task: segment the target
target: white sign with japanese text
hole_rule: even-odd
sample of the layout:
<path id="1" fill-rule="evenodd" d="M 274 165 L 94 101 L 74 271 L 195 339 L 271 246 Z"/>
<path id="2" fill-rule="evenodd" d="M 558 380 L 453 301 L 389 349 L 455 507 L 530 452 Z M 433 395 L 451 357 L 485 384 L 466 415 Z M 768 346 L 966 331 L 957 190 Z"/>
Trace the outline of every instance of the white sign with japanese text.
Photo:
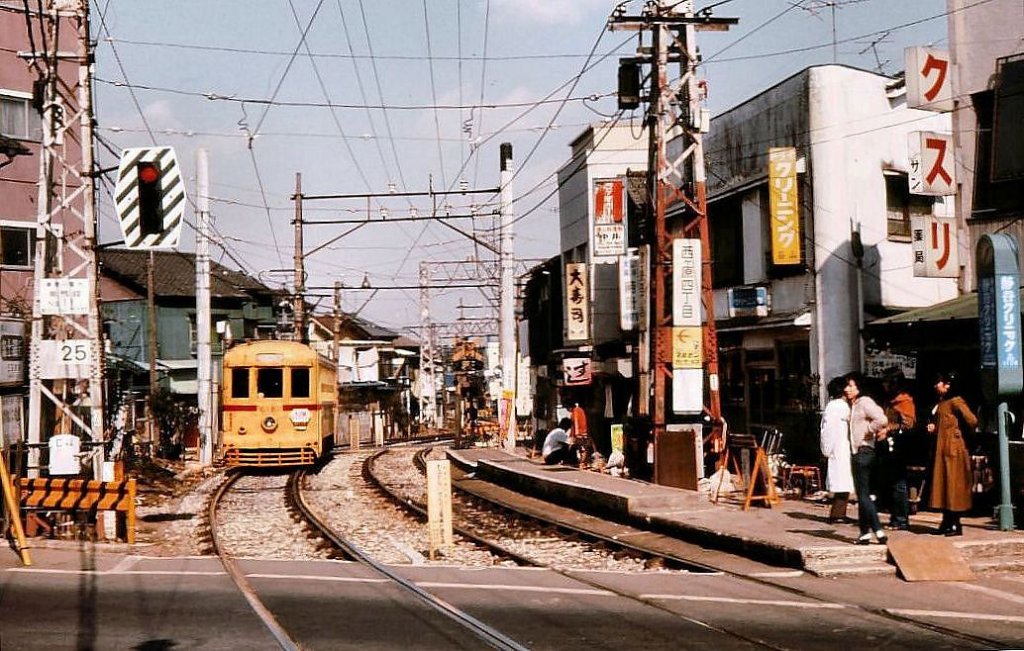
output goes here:
<path id="1" fill-rule="evenodd" d="M 624 331 L 631 331 L 637 328 L 639 317 L 639 302 L 643 300 L 643 288 L 639 281 L 639 271 L 640 257 L 633 251 L 619 258 L 619 299 L 620 328 Z"/>
<path id="2" fill-rule="evenodd" d="M 952 135 L 928 131 L 912 132 L 908 136 L 908 155 L 911 169 L 908 175 L 909 191 L 913 194 L 933 196 L 956 195 L 956 183 L 954 163 L 954 145 Z"/>
<path id="3" fill-rule="evenodd" d="M 906 92 L 908 108 L 912 108 L 940 112 L 953 111 L 953 97 L 952 93 L 950 56 L 948 50 L 926 47 L 910 47 L 905 49 Z"/>
<path id="4" fill-rule="evenodd" d="M 677 326 L 699 326 L 701 322 L 702 262 L 701 240 L 694 238 L 688 239 L 678 238 L 673 240 L 672 274 L 673 288 L 672 300 L 673 318 L 672 325 Z"/>
<path id="5" fill-rule="evenodd" d="M 88 279 L 56 278 L 45 278 L 40 280 L 39 295 L 41 313 L 45 315 L 83 315 L 88 313 L 89 303 Z"/>
<path id="6" fill-rule="evenodd" d="M 959 276 L 959 267 L 956 218 L 931 215 L 911 215 L 911 227 L 914 277 L 941 277 L 950 278 Z"/>
<path id="7" fill-rule="evenodd" d="M 587 263 L 566 263 L 565 288 L 567 330 L 566 341 L 580 341 L 587 340 L 589 336 L 589 293 L 588 272 Z"/>
<path id="8" fill-rule="evenodd" d="M 593 254 L 598 257 L 622 255 L 626 250 L 625 233 L 625 183 L 623 178 L 597 179 L 594 183 L 593 225 L 594 223 Z"/>
<path id="9" fill-rule="evenodd" d="M 589 385 L 592 380 L 591 358 L 565 358 L 563 361 L 563 381 L 566 386 L 574 386 Z"/>

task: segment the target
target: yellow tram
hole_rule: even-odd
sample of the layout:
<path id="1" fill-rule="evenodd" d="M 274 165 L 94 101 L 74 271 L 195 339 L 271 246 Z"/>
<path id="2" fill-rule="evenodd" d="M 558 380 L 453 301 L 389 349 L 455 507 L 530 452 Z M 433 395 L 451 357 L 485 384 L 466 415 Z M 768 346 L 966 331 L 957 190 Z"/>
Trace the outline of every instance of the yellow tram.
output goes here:
<path id="1" fill-rule="evenodd" d="M 226 463 L 230 466 L 265 467 L 311 465 L 330 450 L 334 442 L 337 380 L 336 365 L 305 344 L 291 341 L 260 340 L 234 346 L 223 357 L 221 438 Z"/>

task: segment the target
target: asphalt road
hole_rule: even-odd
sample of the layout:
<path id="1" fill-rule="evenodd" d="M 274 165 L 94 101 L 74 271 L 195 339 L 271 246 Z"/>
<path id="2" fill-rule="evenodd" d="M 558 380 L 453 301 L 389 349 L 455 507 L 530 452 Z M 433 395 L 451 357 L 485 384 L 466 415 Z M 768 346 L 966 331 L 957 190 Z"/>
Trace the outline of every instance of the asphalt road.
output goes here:
<path id="1" fill-rule="evenodd" d="M 589 572 L 568 577 L 546 570 L 515 568 L 471 569 L 431 566 L 407 566 L 402 574 L 531 649 L 616 649 L 745 648 L 832 649 L 848 645 L 909 649 L 1022 648 L 1024 639 L 1024 576 L 984 577 L 968 583 L 908 583 L 891 576 L 824 579 L 785 570 L 761 576 L 758 583 L 723 574 L 701 575 L 669 573 L 630 574 Z M 35 566 L 21 569 L 13 552 L 0 552 L 0 649 L 276 649 L 278 644 L 214 558 L 149 558 L 99 552 L 85 543 L 77 548 L 34 550 Z M 345 562 L 243 561 L 242 568 L 267 608 L 304 649 L 478 649 L 483 643 L 363 566 Z M 985 644 L 924 627 L 920 623 L 965 633 L 992 642 Z"/>

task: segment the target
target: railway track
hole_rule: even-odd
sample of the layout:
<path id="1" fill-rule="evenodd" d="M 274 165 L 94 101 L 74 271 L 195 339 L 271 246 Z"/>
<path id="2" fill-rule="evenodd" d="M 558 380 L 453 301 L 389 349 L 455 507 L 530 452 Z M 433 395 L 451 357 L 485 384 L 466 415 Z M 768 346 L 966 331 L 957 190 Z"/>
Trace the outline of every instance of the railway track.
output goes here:
<path id="1" fill-rule="evenodd" d="M 868 615 L 956 639 L 975 648 L 1000 648 L 1002 642 L 963 632 L 954 628 L 934 624 L 891 612 L 884 608 L 866 606 L 847 600 L 826 599 L 810 591 L 766 577 L 753 576 L 733 570 L 723 565 L 694 561 L 681 554 L 665 552 L 664 542 L 669 548 L 676 541 L 665 536 L 649 535 L 644 537 L 648 544 L 631 544 L 576 526 L 564 520 L 555 519 L 545 520 L 532 513 L 528 515 L 518 511 L 510 504 L 471 494 L 471 500 L 463 499 L 460 487 L 453 496 L 453 516 L 456 530 L 462 535 L 484 545 L 491 545 L 499 534 L 493 529 L 482 532 L 478 526 L 467 524 L 505 517 L 513 521 L 536 521 L 541 531 L 555 531 L 571 540 L 581 539 L 623 551 L 644 559 L 662 559 L 666 567 L 672 566 L 694 572 L 726 574 L 737 580 L 785 592 L 799 598 L 819 603 L 839 604 L 843 607 L 858 610 Z M 597 588 L 614 592 L 618 595 L 679 616 L 678 612 L 670 609 L 655 601 L 620 591 L 601 582 L 593 581 L 574 572 L 570 573 L 558 565 L 522 555 L 521 562 L 545 568 Z M 374 478 L 380 489 L 397 502 L 404 505 L 420 517 L 426 518 L 426 505 L 406 495 L 401 495 L 389 489 L 386 481 Z M 770 643 L 704 621 L 683 617 L 688 620 L 717 631 L 727 636 L 766 648 L 780 648 Z M 425 475 L 425 459 L 431 450 L 427 449 L 416 452 L 412 463 Z M 383 450 L 373 457 L 374 461 L 389 451 Z M 497 545 L 496 549 L 504 549 L 506 545 Z M 372 464 L 367 468 L 372 475 Z"/>
<path id="2" fill-rule="evenodd" d="M 500 559 L 514 559 L 516 564 L 545 568 L 577 583 L 587 585 L 657 610 L 720 635 L 723 639 L 767 649 L 789 648 L 766 639 L 764 634 L 747 634 L 736 626 L 682 613 L 672 602 L 619 589 L 586 570 L 607 568 L 555 562 L 582 544 L 596 548 L 596 555 L 626 557 L 636 571 L 673 566 L 692 573 L 709 571 L 724 574 L 753 586 L 785 592 L 806 602 L 859 611 L 865 617 L 910 630 L 927 631 L 970 647 L 999 648 L 998 642 L 889 612 L 881 607 L 866 606 L 845 598 L 835 599 L 775 579 L 751 576 L 706 562 L 696 563 L 680 554 L 674 556 L 661 550 L 604 539 L 584 530 L 576 530 L 565 522 L 525 524 L 537 517 L 511 514 L 507 505 L 499 508 L 475 497 L 471 500 L 458 495 L 453 501 L 455 520 L 465 545 L 486 546 L 494 557 L 493 565 L 503 564 Z M 293 518 L 300 518 L 308 543 L 322 557 L 342 557 L 363 564 L 445 618 L 456 623 L 489 648 L 523 649 L 521 644 L 390 569 L 394 561 L 382 561 L 377 550 L 368 550 L 343 532 L 327 517 L 339 509 L 321 501 L 325 487 L 341 482 L 338 475 L 325 478 L 299 471 L 264 491 L 288 496 L 280 501 L 289 505 L 283 516 L 297 526 Z M 389 472 L 388 465 L 412 467 L 415 457 L 421 464 L 429 449 L 339 455 L 335 462 L 348 461 L 346 472 L 350 480 L 378 480 L 379 490 L 394 494 L 393 499 L 405 509 L 413 509 L 415 518 L 425 517 L 421 501 L 423 480 L 419 472 L 398 481 L 403 490 L 396 490 L 378 475 Z M 230 472 L 210 503 L 211 539 L 227 572 L 283 649 L 300 648 L 258 598 L 225 541 L 223 527 L 218 527 L 218 507 L 243 476 Z M 526 530 L 533 546 L 526 551 L 502 538 L 511 528 Z M 351 500 L 354 489 L 351 485 L 338 488 Z M 311 504 L 307 493 L 316 494 L 319 504 Z M 359 494 L 360 501 L 374 498 Z M 491 528 L 478 526 L 488 520 Z M 468 519 L 477 526 L 465 526 Z M 421 523 L 414 525 L 422 533 Z"/>
<path id="3" fill-rule="evenodd" d="M 445 618 L 461 626 L 490 648 L 512 651 L 526 651 L 524 647 L 494 628 L 464 612 L 391 570 L 333 528 L 310 506 L 303 493 L 303 482 L 306 477 L 306 470 L 299 469 L 289 474 L 283 489 L 290 509 L 300 517 L 312 536 L 321 539 L 332 551 L 335 558 L 339 555 L 369 567 Z M 207 514 L 213 551 L 219 558 L 227 573 L 251 607 L 284 650 L 301 649 L 300 645 L 279 622 L 271 611 L 266 607 L 240 567 L 236 555 L 229 550 L 230 542 L 225 539 L 223 518 L 220 510 L 233 489 L 247 477 L 242 472 L 229 472 L 210 500 Z"/>

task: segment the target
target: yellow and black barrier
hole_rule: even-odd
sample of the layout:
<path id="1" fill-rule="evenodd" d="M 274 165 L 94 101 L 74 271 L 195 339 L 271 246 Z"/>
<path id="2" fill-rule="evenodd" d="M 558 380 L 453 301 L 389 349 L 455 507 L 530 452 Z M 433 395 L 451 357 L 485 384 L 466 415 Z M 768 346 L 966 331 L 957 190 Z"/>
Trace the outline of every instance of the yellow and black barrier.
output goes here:
<path id="1" fill-rule="evenodd" d="M 125 539 L 130 545 L 135 543 L 136 516 L 135 512 L 136 480 L 132 479 L 110 482 L 76 479 L 52 478 L 21 478 L 19 499 L 21 509 L 39 511 L 48 510 L 85 511 L 116 511 L 119 517 L 124 523 Z"/>

